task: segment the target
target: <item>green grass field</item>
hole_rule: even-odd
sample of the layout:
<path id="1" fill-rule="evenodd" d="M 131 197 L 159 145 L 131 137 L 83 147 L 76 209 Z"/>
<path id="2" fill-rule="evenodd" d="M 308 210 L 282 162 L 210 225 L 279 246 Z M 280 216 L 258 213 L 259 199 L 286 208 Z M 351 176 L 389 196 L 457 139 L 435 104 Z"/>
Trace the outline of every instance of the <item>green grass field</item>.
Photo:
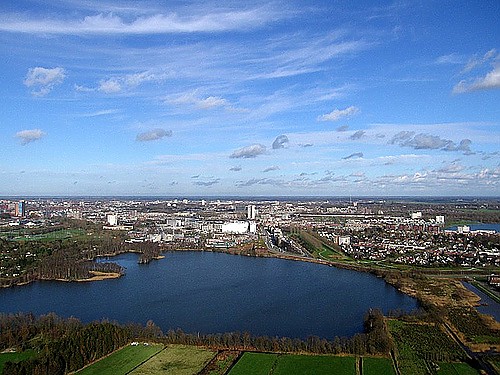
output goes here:
<path id="1" fill-rule="evenodd" d="M 21 234 L 19 231 L 17 236 L 13 237 L 13 240 L 18 241 L 51 241 L 61 239 L 67 239 L 69 238 L 85 236 L 85 231 L 81 229 L 61 229 L 52 232 L 41 234 Z M 3 236 L 6 237 L 9 233 L 4 231 Z"/>
<path id="2" fill-rule="evenodd" d="M 393 367 L 392 360 L 387 358 L 376 358 L 365 357 L 363 360 L 363 375 L 394 375 L 395 373 Z"/>
<path id="3" fill-rule="evenodd" d="M 465 363 L 439 363 L 439 370 L 437 371 L 437 375 L 477 375 L 480 373 Z"/>
<path id="4" fill-rule="evenodd" d="M 3 372 L 3 369 L 6 362 L 16 362 L 14 363 L 20 362 L 27 359 L 36 357 L 36 353 L 32 350 L 28 350 L 26 351 L 17 353 L 1 353 L 0 356 L 0 374 L 4 373 Z"/>
<path id="5" fill-rule="evenodd" d="M 165 347 L 162 345 L 153 345 L 145 346 L 141 344 L 137 346 L 128 345 L 106 357 L 83 369 L 75 373 L 78 375 L 124 375 L 128 373 L 136 367 L 153 356 Z"/>
<path id="6" fill-rule="evenodd" d="M 356 375 L 355 362 L 355 357 L 328 356 L 316 355 L 284 355 L 278 357 L 278 362 L 272 375 L 325 375 L 329 374 L 342 375 Z"/>
<path id="7" fill-rule="evenodd" d="M 284 355 L 261 353 L 252 353 L 246 352 L 229 372 L 229 375 L 268 375 L 272 373 L 274 375 L 324 375 L 330 374 L 337 375 L 356 375 L 356 361 L 355 357 L 330 356 L 322 355 Z"/>
<path id="8" fill-rule="evenodd" d="M 234 366 L 229 373 L 229 375 L 268 375 L 272 367 L 278 356 L 277 354 L 271 354 L 257 353 L 245 352 L 239 360 Z"/>
<path id="9" fill-rule="evenodd" d="M 191 375 L 196 374 L 204 368 L 208 363 L 217 353 L 210 350 L 193 346 L 175 345 L 170 345 L 130 373 L 132 375 L 155 375 L 159 374 L 186 375 Z"/>

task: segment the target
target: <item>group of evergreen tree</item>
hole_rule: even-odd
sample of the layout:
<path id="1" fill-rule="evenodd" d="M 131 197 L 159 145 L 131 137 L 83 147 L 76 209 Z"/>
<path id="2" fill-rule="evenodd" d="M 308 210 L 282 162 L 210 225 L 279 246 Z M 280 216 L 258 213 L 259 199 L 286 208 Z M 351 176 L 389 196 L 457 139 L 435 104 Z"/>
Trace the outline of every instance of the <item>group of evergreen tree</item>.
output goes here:
<path id="1" fill-rule="evenodd" d="M 12 375 L 63 374 L 77 370 L 90 363 L 110 353 L 128 343 L 131 338 L 131 330 L 126 327 L 107 322 L 97 322 L 85 325 L 76 319 L 62 319 L 53 314 L 45 315 L 37 318 L 30 314 L 17 314 L 13 315 L 0 315 L 0 349 L 15 347 L 21 350 L 32 349 L 39 353 L 36 357 L 16 363 L 12 362 L 7 362 L 2 373 Z"/>

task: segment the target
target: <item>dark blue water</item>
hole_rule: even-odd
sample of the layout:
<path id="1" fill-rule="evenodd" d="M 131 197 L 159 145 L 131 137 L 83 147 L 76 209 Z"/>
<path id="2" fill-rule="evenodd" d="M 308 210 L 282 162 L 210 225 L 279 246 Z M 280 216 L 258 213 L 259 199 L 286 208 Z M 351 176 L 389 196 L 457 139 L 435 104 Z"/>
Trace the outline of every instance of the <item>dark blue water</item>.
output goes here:
<path id="1" fill-rule="evenodd" d="M 470 283 L 464 282 L 464 286 L 471 291 L 476 294 L 481 298 L 480 302 L 482 305 L 475 307 L 480 313 L 487 314 L 493 316 L 500 323 L 500 304 L 498 303 L 486 294 L 480 290 Z"/>
<path id="2" fill-rule="evenodd" d="M 497 232 L 497 233 L 500 232 L 500 224 L 498 223 L 476 223 L 472 224 L 467 224 L 467 226 L 469 226 L 471 231 L 482 230 L 489 230 L 489 231 L 493 230 Z M 454 231 L 457 231 L 458 226 L 453 226 L 446 228 L 446 229 Z"/>
<path id="3" fill-rule="evenodd" d="M 381 279 L 369 274 L 309 263 L 267 258 L 256 258 L 206 252 L 170 252 L 165 258 L 146 265 L 138 265 L 136 254 L 125 254 L 112 259 L 127 268 L 126 274 L 123 278 L 92 282 L 39 282 L 13 288 L 0 290 L 0 312 L 13 313 L 22 311 L 38 314 L 54 312 L 63 317 L 75 316 L 85 322 L 105 318 L 123 323 L 134 322 L 144 324 L 150 319 L 164 330 L 180 328 L 186 332 L 217 333 L 233 331 L 247 331 L 255 335 L 284 336 L 295 338 L 304 338 L 314 335 L 330 339 L 336 336 L 349 336 L 362 331 L 363 316 L 371 308 L 379 308 L 386 312 L 391 309 L 401 308 L 410 311 L 417 307 L 417 301 L 401 293 Z"/>

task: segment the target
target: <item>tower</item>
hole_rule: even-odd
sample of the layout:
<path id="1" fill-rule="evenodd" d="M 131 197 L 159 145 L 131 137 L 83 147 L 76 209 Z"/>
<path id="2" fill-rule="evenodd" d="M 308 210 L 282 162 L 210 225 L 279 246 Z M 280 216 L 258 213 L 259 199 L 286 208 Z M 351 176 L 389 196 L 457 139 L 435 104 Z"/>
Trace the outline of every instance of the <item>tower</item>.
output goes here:
<path id="1" fill-rule="evenodd" d="M 256 209 L 255 205 L 248 205 L 247 208 L 247 219 L 251 220 L 255 220 L 256 216 Z"/>

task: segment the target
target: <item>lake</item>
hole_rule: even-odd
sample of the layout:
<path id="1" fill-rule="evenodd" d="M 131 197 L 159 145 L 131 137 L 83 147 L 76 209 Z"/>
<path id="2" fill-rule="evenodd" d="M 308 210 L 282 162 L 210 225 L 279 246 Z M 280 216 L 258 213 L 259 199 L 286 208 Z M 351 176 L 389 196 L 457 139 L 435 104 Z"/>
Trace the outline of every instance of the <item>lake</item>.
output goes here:
<path id="1" fill-rule="evenodd" d="M 477 295 L 481 298 L 480 303 L 481 304 L 475 308 L 481 313 L 486 314 L 493 316 L 500 323 L 500 304 L 498 303 L 486 294 L 477 288 L 473 285 L 467 282 L 463 282 L 463 285 L 468 289 Z"/>
<path id="2" fill-rule="evenodd" d="M 144 324 L 151 319 L 165 331 L 178 328 L 190 333 L 218 333 L 234 331 L 247 331 L 255 335 L 282 336 L 297 338 L 306 338 L 311 335 L 331 339 L 336 336 L 350 336 L 363 331 L 363 316 L 371 308 L 379 308 L 383 311 L 400 308 L 409 311 L 419 307 L 416 300 L 400 292 L 380 279 L 370 274 L 310 263 L 272 258 L 258 258 L 207 252 L 168 252 L 163 259 L 144 265 L 137 264 L 137 254 L 124 254 L 111 259 L 126 268 L 126 275 L 120 278 L 93 282 L 64 282 L 46 281 L 0 290 L 0 313 L 32 312 L 38 315 L 53 312 L 64 317 L 74 316 L 86 322 L 105 318 L 123 323 L 134 322 Z"/>
<path id="3" fill-rule="evenodd" d="M 471 231 L 484 230 L 492 231 L 493 230 L 497 232 L 498 234 L 500 231 L 500 224 L 498 223 L 470 223 L 472 224 L 467 224 L 465 225 L 469 226 Z M 458 227 L 459 226 L 452 226 L 445 229 L 448 229 L 446 230 L 457 231 Z"/>

